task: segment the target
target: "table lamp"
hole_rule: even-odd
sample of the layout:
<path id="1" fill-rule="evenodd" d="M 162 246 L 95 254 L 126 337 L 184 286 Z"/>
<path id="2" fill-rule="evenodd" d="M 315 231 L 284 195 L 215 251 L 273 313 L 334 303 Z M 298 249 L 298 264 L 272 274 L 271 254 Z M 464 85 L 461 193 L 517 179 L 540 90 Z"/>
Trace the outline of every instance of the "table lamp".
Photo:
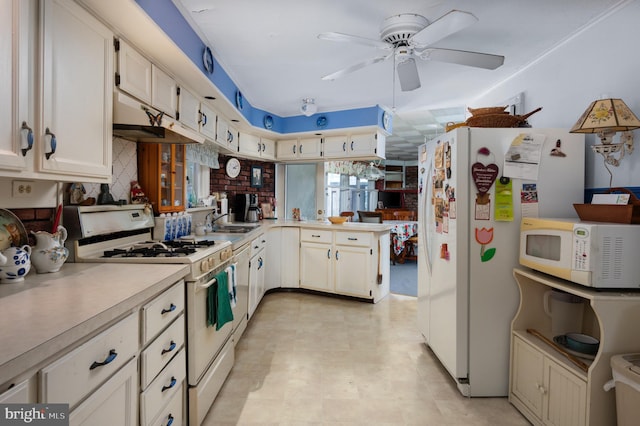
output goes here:
<path id="1" fill-rule="evenodd" d="M 596 133 L 601 140 L 601 144 L 596 144 L 592 146 L 593 151 L 602 155 L 606 163 L 617 167 L 626 153 L 631 154 L 633 150 L 633 135 L 632 130 L 640 128 L 640 121 L 622 100 L 608 98 L 594 101 L 590 105 L 571 129 L 570 133 Z M 623 132 L 619 143 L 612 143 L 615 132 Z M 613 155 L 619 153 L 618 158 Z"/>

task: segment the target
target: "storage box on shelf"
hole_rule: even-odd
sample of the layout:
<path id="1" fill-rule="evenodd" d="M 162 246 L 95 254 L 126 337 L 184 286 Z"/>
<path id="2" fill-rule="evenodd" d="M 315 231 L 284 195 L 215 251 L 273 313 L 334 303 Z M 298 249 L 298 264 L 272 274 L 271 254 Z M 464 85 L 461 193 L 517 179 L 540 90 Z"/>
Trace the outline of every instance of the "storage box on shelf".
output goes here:
<path id="1" fill-rule="evenodd" d="M 603 386 L 611 377 L 610 357 L 614 354 L 636 351 L 640 344 L 636 325 L 640 319 L 640 293 L 608 291 L 598 291 L 530 270 L 514 269 L 514 276 L 520 291 L 520 304 L 511 326 L 511 355 L 509 401 L 535 425 L 558 425 L 562 424 L 602 426 L 616 424 L 615 393 L 604 391 Z M 526 330 L 534 330 L 553 342 L 553 335 L 550 316 L 546 314 L 543 306 L 545 293 L 552 289 L 560 290 L 584 299 L 584 312 L 581 330 L 574 330 L 598 338 L 600 343 L 598 352 L 593 360 L 578 358 L 588 366 L 586 371 L 542 339 Z"/>

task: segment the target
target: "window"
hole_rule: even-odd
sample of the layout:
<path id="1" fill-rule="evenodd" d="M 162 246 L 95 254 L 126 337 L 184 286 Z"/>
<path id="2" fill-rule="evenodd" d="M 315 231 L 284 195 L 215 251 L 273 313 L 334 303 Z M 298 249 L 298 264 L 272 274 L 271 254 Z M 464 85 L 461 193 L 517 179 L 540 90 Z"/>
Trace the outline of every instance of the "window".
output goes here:
<path id="1" fill-rule="evenodd" d="M 337 168 L 325 163 L 325 197 L 325 204 L 326 216 L 337 216 L 343 211 L 351 211 L 366 210 L 371 211 L 375 210 L 377 203 L 377 191 L 375 188 L 375 181 L 353 175 L 349 168 L 341 167 Z"/>
<path id="2" fill-rule="evenodd" d="M 284 215 L 281 211 L 279 215 L 284 216 L 287 220 L 292 218 L 291 212 L 293 208 L 300 208 L 300 217 L 311 221 L 316 219 L 316 164 L 288 164 L 286 167 L 286 183 L 285 210 Z"/>

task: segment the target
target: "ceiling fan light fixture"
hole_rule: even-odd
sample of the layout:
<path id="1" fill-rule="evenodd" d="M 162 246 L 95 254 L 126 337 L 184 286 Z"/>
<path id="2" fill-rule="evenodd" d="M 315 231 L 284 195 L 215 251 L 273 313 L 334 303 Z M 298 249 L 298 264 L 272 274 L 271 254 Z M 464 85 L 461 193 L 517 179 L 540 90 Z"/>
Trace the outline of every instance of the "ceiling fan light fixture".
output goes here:
<path id="1" fill-rule="evenodd" d="M 308 117 L 311 116 L 317 112 L 317 106 L 315 103 L 315 99 L 313 98 L 304 98 L 300 110 L 304 115 Z"/>
<path id="2" fill-rule="evenodd" d="M 397 64 L 397 71 L 398 77 L 402 91 L 411 91 L 420 88 L 421 86 L 420 80 L 415 59 L 409 58 L 402 61 Z"/>

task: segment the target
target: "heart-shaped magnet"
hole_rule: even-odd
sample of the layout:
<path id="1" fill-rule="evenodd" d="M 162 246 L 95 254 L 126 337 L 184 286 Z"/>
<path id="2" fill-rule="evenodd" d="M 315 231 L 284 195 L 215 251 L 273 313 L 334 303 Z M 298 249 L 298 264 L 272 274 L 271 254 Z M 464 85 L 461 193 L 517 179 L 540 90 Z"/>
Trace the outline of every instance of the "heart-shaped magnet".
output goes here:
<path id="1" fill-rule="evenodd" d="M 471 167 L 472 177 L 476 186 L 476 187 L 481 194 L 487 193 L 495 181 L 498 175 L 499 171 L 499 167 L 495 164 L 491 164 L 485 165 L 479 162 L 475 162 Z"/>

